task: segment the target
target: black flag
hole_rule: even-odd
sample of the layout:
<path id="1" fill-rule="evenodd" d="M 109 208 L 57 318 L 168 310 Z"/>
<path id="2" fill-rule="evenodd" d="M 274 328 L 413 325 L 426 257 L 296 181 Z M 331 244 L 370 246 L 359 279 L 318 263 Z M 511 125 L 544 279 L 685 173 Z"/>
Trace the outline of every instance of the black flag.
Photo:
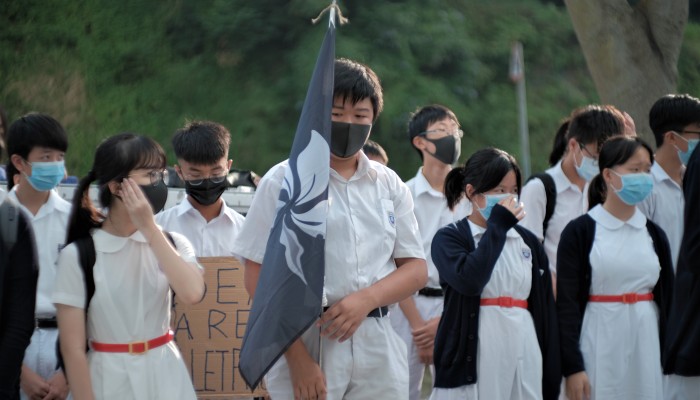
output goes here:
<path id="1" fill-rule="evenodd" d="M 260 382 L 264 375 L 302 333 L 314 323 L 321 313 L 325 264 L 325 240 L 330 157 L 329 150 L 334 81 L 335 29 L 332 11 L 331 20 L 317 59 L 295 135 L 284 180 L 278 201 L 276 215 L 269 237 L 242 346 L 239 365 L 241 374 L 248 385 L 254 389 Z"/>

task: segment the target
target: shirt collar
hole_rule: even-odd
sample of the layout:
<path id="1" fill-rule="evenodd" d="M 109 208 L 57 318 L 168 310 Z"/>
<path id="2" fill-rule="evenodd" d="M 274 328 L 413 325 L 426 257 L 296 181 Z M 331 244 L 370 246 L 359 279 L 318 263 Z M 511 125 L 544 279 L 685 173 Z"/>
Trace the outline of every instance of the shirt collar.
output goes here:
<path id="1" fill-rule="evenodd" d="M 367 174 L 372 181 L 376 181 L 377 177 L 377 170 L 383 166 L 377 162 L 370 161 L 363 151 L 359 151 L 357 155 L 358 159 L 358 163 L 357 168 L 355 172 L 351 178 L 346 181 L 348 181 L 359 180 Z M 330 171 L 331 176 L 341 180 L 345 181 L 336 171 L 331 168 Z"/>
<path id="2" fill-rule="evenodd" d="M 473 223 L 471 220 L 467 219 L 469 225 L 472 232 L 472 236 L 476 239 L 480 238 L 485 233 L 486 229 Z M 506 236 L 510 238 L 516 238 L 520 236 L 518 232 L 513 228 L 512 228 L 507 231 Z"/>
<path id="3" fill-rule="evenodd" d="M 71 210 L 71 204 L 62 198 L 57 192 L 57 191 L 53 189 L 49 191 L 49 196 L 47 200 L 40 208 L 37 214 L 32 216 L 35 219 L 49 214 L 54 211 L 69 214 Z M 13 200 L 28 212 L 30 211 L 20 203 L 16 194 L 19 185 L 15 185 L 11 190 L 8 195 Z M 30 212 L 29 215 L 33 215 Z"/>
<path id="4" fill-rule="evenodd" d="M 655 179 L 656 180 L 660 182 L 667 180 L 673 182 L 675 185 L 675 182 L 658 163 L 654 163 L 651 168 L 651 173 Z"/>
<path id="5" fill-rule="evenodd" d="M 141 243 L 147 243 L 146 239 L 140 231 L 137 231 L 128 237 L 122 237 L 113 235 L 101 229 L 97 229 L 93 231 L 93 238 L 96 251 L 104 253 L 113 253 L 122 249 L 129 241 L 133 241 Z"/>
<path id="6" fill-rule="evenodd" d="M 561 165 L 562 161 L 560 160 L 559 162 L 547 171 L 554 180 L 556 189 L 558 194 L 563 192 L 570 188 L 580 192 L 578 186 L 571 182 L 564 172 Z M 589 183 L 587 182 L 584 187 L 584 192 L 586 187 Z"/>
<path id="7" fill-rule="evenodd" d="M 433 196 L 438 197 L 445 197 L 442 193 L 434 190 L 423 173 L 423 167 L 420 167 L 415 177 L 414 192 L 415 197 L 417 197 L 424 193 L 427 193 Z"/>
<path id="8" fill-rule="evenodd" d="M 642 228 L 646 226 L 646 218 L 636 206 L 633 216 L 628 221 L 622 221 L 611 214 L 600 204 L 589 211 L 589 215 L 598 223 L 611 230 L 618 230 L 626 224 L 638 229 Z"/>
<path id="9" fill-rule="evenodd" d="M 176 212 L 178 217 L 179 217 L 189 212 L 195 213 L 201 216 L 198 210 L 194 208 L 189 200 L 189 196 L 186 196 L 177 206 Z M 235 211 L 227 206 L 224 199 L 222 199 L 223 203 L 219 215 L 215 219 L 219 218 L 223 215 L 227 217 L 231 222 L 235 222 Z"/>

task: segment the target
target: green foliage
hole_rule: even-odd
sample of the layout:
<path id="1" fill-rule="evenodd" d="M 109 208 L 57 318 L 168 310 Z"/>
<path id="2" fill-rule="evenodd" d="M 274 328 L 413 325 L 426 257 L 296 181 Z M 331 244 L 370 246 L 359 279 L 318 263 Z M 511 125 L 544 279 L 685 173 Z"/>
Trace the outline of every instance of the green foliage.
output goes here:
<path id="1" fill-rule="evenodd" d="M 294 0 L 286 2 L 271 0 L 172 0 L 156 2 L 137 0 L 108 1 L 8 0 L 0 3 L 0 101 L 11 119 L 32 110 L 51 113 L 65 124 L 72 142 L 67 156 L 69 171 L 82 175 L 89 168 L 94 147 L 102 138 L 126 130 L 154 136 L 166 149 L 173 164 L 170 135 L 189 119 L 210 119 L 223 123 L 232 133 L 231 155 L 235 166 L 262 172 L 287 157 L 307 86 L 327 22 L 327 15 L 316 27 L 308 21 L 330 2 L 326 0 Z M 405 179 L 412 177 L 420 163 L 404 133 L 410 113 L 423 104 L 440 103 L 454 109 L 466 133 L 462 159 L 483 146 L 493 145 L 519 155 L 515 88 L 507 77 L 511 43 L 516 40 L 524 43 L 533 170 L 543 170 L 558 122 L 574 108 L 598 100 L 567 13 L 564 7 L 535 0 L 466 1 L 462 0 L 387 0 L 375 2 L 339 2 L 350 23 L 338 29 L 336 55 L 365 62 L 378 72 L 385 90 L 385 110 L 373 130 L 372 137 L 387 149 L 393 168 Z M 689 25 L 679 68 L 681 90 L 697 93 L 700 80 L 698 70 L 700 28 Z"/>

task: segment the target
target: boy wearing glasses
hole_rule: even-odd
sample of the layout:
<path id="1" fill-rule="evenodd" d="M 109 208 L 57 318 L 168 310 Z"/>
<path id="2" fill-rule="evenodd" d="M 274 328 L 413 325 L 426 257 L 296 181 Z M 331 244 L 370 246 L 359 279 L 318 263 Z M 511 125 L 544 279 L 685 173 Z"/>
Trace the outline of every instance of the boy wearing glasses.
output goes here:
<path id="1" fill-rule="evenodd" d="M 433 349 L 434 339 L 443 309 L 443 296 L 438 273 L 431 256 L 431 240 L 439 228 L 465 217 L 471 213 L 471 208 L 468 200 L 464 199 L 451 212 L 448 208 L 443 189 L 445 178 L 457 161 L 461 152 L 461 139 L 463 135 L 458 120 L 453 111 L 441 105 L 429 105 L 418 109 L 412 114 L 408 123 L 408 138 L 422 160 L 422 164 L 415 177 L 406 182 L 414 202 L 414 212 L 421 235 L 421 242 L 425 253 L 428 270 L 428 281 L 425 287 L 412 296 L 400 302 L 398 307 L 390 313 L 392 325 L 406 344 L 408 351 L 409 377 L 409 400 L 419 400 L 425 367 L 433 364 Z"/>
<path id="2" fill-rule="evenodd" d="M 700 138 L 700 99 L 686 95 L 667 95 L 662 97 L 654 103 L 649 114 L 649 122 L 654 135 L 657 147 L 651 173 L 654 180 L 653 192 L 637 207 L 644 213 L 646 217 L 659 225 L 667 234 L 671 248 L 674 271 L 676 267 L 683 233 L 683 218 L 684 202 L 682 186 L 682 178 L 689 159 Z"/>
<path id="3" fill-rule="evenodd" d="M 64 158 L 68 145 L 66 132 L 57 120 L 46 114 L 31 113 L 21 117 L 10 126 L 7 135 L 7 148 L 10 159 L 8 166 L 8 198 L 16 202 L 29 218 L 35 235 L 39 265 L 39 269 L 34 316 L 34 329 L 30 344 L 25 353 L 20 379 L 21 398 L 52 398 L 65 399 L 69 390 L 63 371 L 56 368 L 57 362 L 55 352 L 58 333 L 56 318 L 56 309 L 51 299 L 56 275 L 56 264 L 60 248 L 64 246 L 71 205 L 53 190 L 65 176 Z M 19 184 L 14 185 L 16 177 Z"/>
<path id="4" fill-rule="evenodd" d="M 187 198 L 178 205 L 156 215 L 156 222 L 165 230 L 183 234 L 193 245 L 198 257 L 232 256 L 229 240 L 232 236 L 236 235 L 242 226 L 244 219 L 242 215 L 227 206 L 221 196 L 228 186 L 227 175 L 232 163 L 228 156 L 230 141 L 230 133 L 225 127 L 217 123 L 208 121 L 197 121 L 189 123 L 175 133 L 172 142 L 178 164 L 174 168 L 185 184 Z"/>
<path id="5" fill-rule="evenodd" d="M 548 170 L 527 182 L 522 189 L 521 200 L 526 206 L 526 213 L 520 224 L 530 230 L 542 241 L 548 258 L 553 280 L 554 290 L 556 290 L 556 271 L 557 249 L 561 232 L 570 221 L 588 211 L 588 187 L 590 182 L 599 172 L 597 156 L 601 145 L 611 136 L 625 134 L 625 117 L 618 109 L 612 106 L 589 105 L 573 111 L 566 139 L 566 150 L 560 161 Z M 549 204 L 550 199 L 554 199 L 553 204 Z"/>

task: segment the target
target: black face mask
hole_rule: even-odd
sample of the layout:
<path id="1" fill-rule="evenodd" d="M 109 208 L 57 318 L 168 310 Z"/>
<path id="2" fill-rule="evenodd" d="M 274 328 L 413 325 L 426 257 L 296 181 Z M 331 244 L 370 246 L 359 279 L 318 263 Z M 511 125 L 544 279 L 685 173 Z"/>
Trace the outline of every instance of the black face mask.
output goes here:
<path id="1" fill-rule="evenodd" d="M 198 185 L 192 185 L 189 180 L 185 182 L 186 193 L 194 199 L 198 203 L 202 205 L 207 206 L 214 204 L 217 201 L 228 186 L 228 182 L 225 178 L 220 182 L 214 182 L 209 178 L 204 180 Z"/>
<path id="2" fill-rule="evenodd" d="M 154 185 L 139 185 L 143 193 L 148 200 L 153 210 L 154 214 L 160 212 L 164 207 L 167 200 L 168 194 L 168 189 L 164 181 L 162 180 Z"/>
<path id="3" fill-rule="evenodd" d="M 352 156 L 362 149 L 369 136 L 372 125 L 368 125 L 345 123 L 332 121 L 331 142 L 330 149 L 332 154 L 341 158 L 346 158 Z"/>
<path id="4" fill-rule="evenodd" d="M 451 135 L 438 139 L 430 139 L 424 136 L 424 139 L 434 144 L 436 148 L 435 153 L 428 153 L 440 161 L 446 164 L 453 165 L 459 158 L 461 151 L 461 139 Z"/>

